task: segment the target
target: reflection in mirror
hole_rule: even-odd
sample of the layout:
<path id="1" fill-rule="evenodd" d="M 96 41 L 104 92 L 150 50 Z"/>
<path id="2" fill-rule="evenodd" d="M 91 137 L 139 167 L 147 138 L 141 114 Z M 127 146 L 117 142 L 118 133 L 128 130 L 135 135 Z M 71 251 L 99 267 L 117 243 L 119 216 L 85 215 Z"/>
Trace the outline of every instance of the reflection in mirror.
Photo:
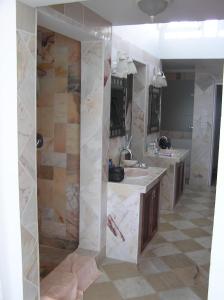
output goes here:
<path id="1" fill-rule="evenodd" d="M 161 104 L 161 90 L 162 89 L 151 86 L 149 88 L 149 95 L 148 114 L 148 123 L 147 132 L 148 134 L 152 133 L 159 132 L 160 128 L 160 124 Z"/>
<path id="2" fill-rule="evenodd" d="M 133 83 L 133 75 L 128 75 L 127 79 L 115 77 L 112 77 L 111 96 L 111 103 L 110 126 L 110 137 L 124 136 L 127 135 L 129 139 L 131 135 L 132 109 L 132 105 Z"/>

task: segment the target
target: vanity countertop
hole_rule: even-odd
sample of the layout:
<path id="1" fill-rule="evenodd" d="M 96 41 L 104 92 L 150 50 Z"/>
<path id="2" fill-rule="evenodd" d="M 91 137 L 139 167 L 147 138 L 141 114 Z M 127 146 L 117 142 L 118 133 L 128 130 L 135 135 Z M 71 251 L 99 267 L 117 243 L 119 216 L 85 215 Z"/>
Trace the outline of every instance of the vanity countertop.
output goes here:
<path id="1" fill-rule="evenodd" d="M 145 156 L 147 156 L 151 158 L 166 160 L 167 162 L 175 164 L 176 163 L 178 163 L 182 161 L 188 156 L 189 152 L 189 150 L 185 149 L 171 149 L 163 150 L 161 149 L 158 154 L 154 153 L 154 151 L 152 150 L 148 150 L 145 154 Z"/>
<path id="2" fill-rule="evenodd" d="M 128 185 L 131 189 L 135 189 L 140 193 L 147 193 L 155 184 L 159 182 L 161 178 L 165 175 L 167 169 L 163 168 L 155 167 L 148 167 L 147 169 L 135 168 L 126 168 L 125 171 L 125 176 L 123 180 L 121 182 L 117 183 L 113 182 L 109 182 L 110 187 L 115 187 L 115 186 L 119 187 L 124 186 L 122 187 L 128 188 Z"/>

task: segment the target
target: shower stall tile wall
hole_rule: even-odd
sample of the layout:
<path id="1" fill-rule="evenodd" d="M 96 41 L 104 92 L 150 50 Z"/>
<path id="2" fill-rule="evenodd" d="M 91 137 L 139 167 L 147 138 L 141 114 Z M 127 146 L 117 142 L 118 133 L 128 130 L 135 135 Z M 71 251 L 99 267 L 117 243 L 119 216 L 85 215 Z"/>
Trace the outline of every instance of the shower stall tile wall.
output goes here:
<path id="1" fill-rule="evenodd" d="M 79 210 L 80 154 L 80 101 L 81 79 L 81 43 L 46 29 L 42 27 L 38 27 L 37 67 L 38 78 L 37 103 L 37 131 L 43 136 L 44 142 L 43 147 L 38 150 L 38 195 L 39 217 L 39 226 L 40 244 L 51 246 L 58 248 L 64 248 L 73 250 L 77 248 L 79 240 Z"/>

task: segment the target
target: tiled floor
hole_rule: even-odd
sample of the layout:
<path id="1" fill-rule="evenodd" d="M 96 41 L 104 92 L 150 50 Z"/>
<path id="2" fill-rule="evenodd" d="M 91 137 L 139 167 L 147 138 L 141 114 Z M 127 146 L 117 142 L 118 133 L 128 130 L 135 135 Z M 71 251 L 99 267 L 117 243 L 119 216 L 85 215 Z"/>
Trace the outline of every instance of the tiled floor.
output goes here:
<path id="1" fill-rule="evenodd" d="M 214 188 L 208 189 L 200 189 L 187 186 L 181 200 L 173 212 L 165 211 L 161 212 L 159 231 L 143 253 L 138 267 L 132 264 L 106 259 L 102 266 L 102 275 L 100 279 L 88 289 L 84 295 L 84 300 L 120 300 L 124 299 L 141 300 L 207 300 L 208 277 L 210 258 L 211 237 L 212 231 L 215 193 Z"/>

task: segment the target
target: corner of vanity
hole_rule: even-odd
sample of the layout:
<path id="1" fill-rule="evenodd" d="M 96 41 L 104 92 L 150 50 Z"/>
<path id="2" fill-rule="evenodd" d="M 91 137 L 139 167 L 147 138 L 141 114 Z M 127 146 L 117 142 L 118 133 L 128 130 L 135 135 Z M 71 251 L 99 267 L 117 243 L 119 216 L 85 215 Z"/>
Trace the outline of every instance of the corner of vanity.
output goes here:
<path id="1" fill-rule="evenodd" d="M 189 150 L 183 149 L 173 149 L 168 151 L 164 150 L 160 150 L 160 152 L 156 154 L 152 151 L 149 151 L 144 154 L 144 162 L 151 166 L 156 167 L 166 168 L 167 170 L 166 174 L 163 178 L 161 184 L 161 204 L 160 208 L 164 210 L 173 210 L 175 206 L 179 201 L 184 189 L 185 182 L 186 160 L 189 154 Z"/>
<path id="2" fill-rule="evenodd" d="M 125 170 L 125 178 L 121 183 L 108 182 L 107 220 L 107 230 L 106 253 L 107 257 L 137 264 L 139 256 L 153 237 L 156 232 L 157 232 L 160 206 L 160 187 L 162 178 L 166 175 L 166 168 L 160 168 L 150 167 L 147 169 L 129 169 Z"/>

